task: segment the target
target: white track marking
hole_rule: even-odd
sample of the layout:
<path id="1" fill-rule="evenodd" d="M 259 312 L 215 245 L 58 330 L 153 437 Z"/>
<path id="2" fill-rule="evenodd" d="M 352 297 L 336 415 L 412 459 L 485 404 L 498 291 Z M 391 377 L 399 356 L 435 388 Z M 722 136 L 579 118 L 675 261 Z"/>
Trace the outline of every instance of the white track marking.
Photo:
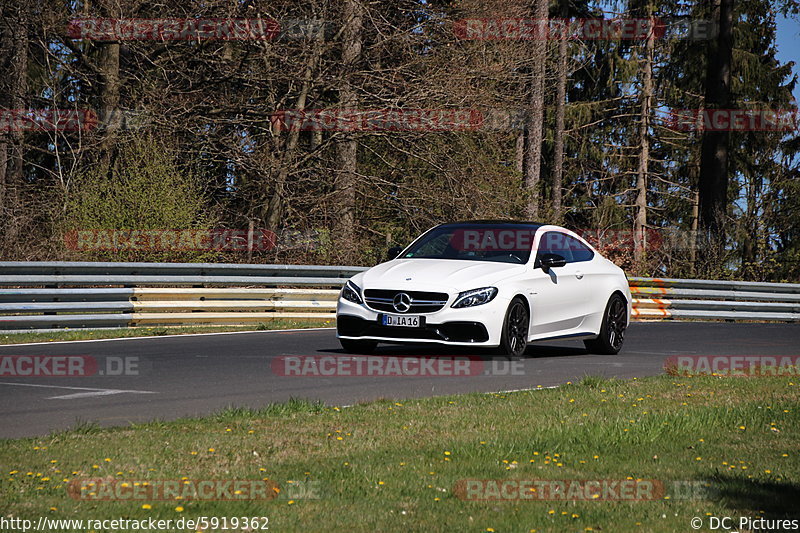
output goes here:
<path id="1" fill-rule="evenodd" d="M 76 399 L 89 397 L 104 396 L 129 393 L 132 394 L 156 394 L 156 391 L 125 390 L 117 389 L 107 389 L 80 387 L 72 387 L 34 384 L 5 382 L 0 382 L 0 385 L 7 385 L 28 387 L 56 389 L 84 391 L 65 395 L 49 397 L 45 399 Z"/>

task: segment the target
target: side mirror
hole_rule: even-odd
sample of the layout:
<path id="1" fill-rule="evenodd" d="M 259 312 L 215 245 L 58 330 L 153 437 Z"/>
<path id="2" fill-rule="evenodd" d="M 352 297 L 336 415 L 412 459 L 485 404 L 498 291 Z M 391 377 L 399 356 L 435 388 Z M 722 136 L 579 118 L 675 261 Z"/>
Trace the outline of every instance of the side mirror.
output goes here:
<path id="1" fill-rule="evenodd" d="M 557 254 L 551 253 L 546 253 L 541 256 L 540 261 L 540 265 L 544 272 L 548 272 L 550 268 L 561 267 L 565 266 L 567 262 L 565 258 Z"/>
<path id="2" fill-rule="evenodd" d="M 391 261 L 392 260 L 397 258 L 399 254 L 403 251 L 404 247 L 399 246 L 390 247 L 387 253 L 387 260 Z"/>

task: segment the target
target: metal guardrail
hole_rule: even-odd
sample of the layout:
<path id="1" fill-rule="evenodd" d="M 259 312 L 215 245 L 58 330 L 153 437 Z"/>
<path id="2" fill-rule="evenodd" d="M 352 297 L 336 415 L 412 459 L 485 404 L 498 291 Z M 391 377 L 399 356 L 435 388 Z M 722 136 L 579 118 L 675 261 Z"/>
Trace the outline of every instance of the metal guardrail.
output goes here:
<path id="1" fill-rule="evenodd" d="M 697 280 L 646 278 L 631 277 L 629 281 L 632 296 L 633 311 L 632 316 L 637 319 L 703 319 L 800 322 L 800 284 L 750 282 L 715 280 Z"/>
<path id="2" fill-rule="evenodd" d="M 251 325 L 277 320 L 310 320 L 326 323 L 334 321 L 338 289 L 346 279 L 365 268 L 352 266 L 212 264 L 204 263 L 124 263 L 19 262 L 0 262 L 0 292 L 0 330 L 171 325 Z M 634 319 L 703 319 L 800 322 L 800 284 L 645 278 L 630 278 Z"/>
<path id="3" fill-rule="evenodd" d="M 275 286 L 282 285 L 305 286 L 342 286 L 345 280 L 365 268 L 349 266 L 283 265 L 220 264 L 206 263 L 172 263 L 36 262 L 0 262 L 0 286 L 85 286 L 89 285 L 160 286 L 188 285 L 193 286 Z"/>

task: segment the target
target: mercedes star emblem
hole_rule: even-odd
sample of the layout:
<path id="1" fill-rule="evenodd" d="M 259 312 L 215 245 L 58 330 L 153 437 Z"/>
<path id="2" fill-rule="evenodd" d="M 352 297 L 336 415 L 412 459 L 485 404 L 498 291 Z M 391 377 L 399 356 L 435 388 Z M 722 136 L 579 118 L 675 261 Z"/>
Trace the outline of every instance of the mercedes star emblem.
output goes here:
<path id="1" fill-rule="evenodd" d="M 407 312 L 411 307 L 412 303 L 412 299 L 407 293 L 401 292 L 396 295 L 393 300 L 393 305 L 394 309 L 398 312 L 403 313 Z"/>

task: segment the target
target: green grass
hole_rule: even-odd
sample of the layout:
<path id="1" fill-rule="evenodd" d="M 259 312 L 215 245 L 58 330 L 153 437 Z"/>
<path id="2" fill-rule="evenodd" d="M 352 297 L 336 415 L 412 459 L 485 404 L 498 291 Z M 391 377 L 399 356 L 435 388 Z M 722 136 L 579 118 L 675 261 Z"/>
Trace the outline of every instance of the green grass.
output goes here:
<path id="1" fill-rule="evenodd" d="M 76 329 L 72 330 L 66 329 L 62 331 L 13 333 L 4 334 L 0 331 L 0 345 L 36 342 L 65 341 L 152 336 L 178 335 L 187 334 L 223 332 L 234 332 L 323 327 L 333 327 L 335 322 L 278 320 L 268 322 L 250 326 L 189 326 L 167 327 L 162 326 L 150 327 L 117 328 L 86 330 Z"/>
<path id="2" fill-rule="evenodd" d="M 623 382 L 594 377 L 558 388 L 503 394 L 477 394 L 404 401 L 379 401 L 341 409 L 299 400 L 260 409 L 231 408 L 207 418 L 152 423 L 104 430 L 90 424 L 43 438 L 0 441 L 0 507 L 4 516 L 70 518 L 270 517 L 270 531 L 587 531 L 692 532 L 689 522 L 693 517 L 721 516 L 780 517 L 797 513 L 800 490 L 800 383 L 790 378 L 657 377 Z M 463 501 L 452 491 L 459 480 L 581 480 L 628 479 L 687 481 L 707 484 L 709 492 L 699 492 L 696 499 L 681 499 L 677 493 L 650 501 Z M 269 501 L 219 502 L 76 501 L 67 496 L 66 482 L 87 477 L 114 479 L 268 479 L 282 487 L 277 499 Z M 313 482 L 321 499 L 291 499 L 292 484 Z"/>

